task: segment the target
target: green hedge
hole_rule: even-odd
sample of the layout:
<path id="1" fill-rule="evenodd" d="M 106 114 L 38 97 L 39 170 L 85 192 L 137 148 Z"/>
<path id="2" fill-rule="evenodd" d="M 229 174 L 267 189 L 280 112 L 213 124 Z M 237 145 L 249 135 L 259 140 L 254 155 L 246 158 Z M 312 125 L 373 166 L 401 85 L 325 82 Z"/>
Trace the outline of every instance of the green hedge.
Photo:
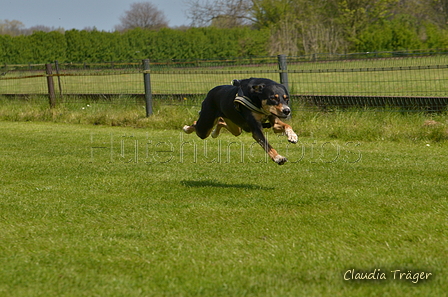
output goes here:
<path id="1" fill-rule="evenodd" d="M 61 63 L 76 63 L 83 62 L 87 63 L 133 61 L 149 58 L 153 61 L 182 60 L 197 60 L 236 57 L 265 56 L 274 55 L 269 50 L 271 43 L 278 42 L 272 36 L 269 28 L 253 30 L 247 27 L 242 27 L 230 29 L 221 29 L 214 27 L 205 27 L 182 30 L 165 28 L 158 31 L 138 29 L 122 32 L 87 31 L 71 30 L 62 33 L 54 31 L 49 33 L 37 32 L 27 36 L 23 35 L 12 37 L 8 35 L 0 35 L 0 65 L 8 64 L 47 63 L 57 60 Z M 380 20 L 367 26 L 351 41 L 354 45 L 345 49 L 354 52 L 393 51 L 423 49 L 443 49 L 448 47 L 448 32 L 446 28 L 442 28 L 430 23 L 420 23 L 416 20 L 408 16 L 398 16 L 392 19 Z M 306 54 L 300 44 L 296 44 L 299 49 L 298 54 Z M 345 51 L 340 47 L 339 52 Z M 346 43 L 341 41 L 341 45 Z"/>
<path id="2" fill-rule="evenodd" d="M 356 46 L 356 50 L 360 52 L 379 51 L 396 51 L 414 49 L 443 49 L 448 47 L 448 30 L 439 28 L 435 24 L 427 23 L 420 24 L 415 20 L 408 16 L 401 16 L 391 20 L 383 20 L 376 23 L 372 24 L 359 34 Z"/>
<path id="3" fill-rule="evenodd" d="M 118 32 L 89 31 L 69 30 L 64 33 L 56 32 L 36 32 L 31 35 L 12 37 L 8 35 L 0 35 L 0 64 L 47 63 L 56 60 L 63 62 L 95 62 L 126 61 L 148 58 L 152 60 L 189 59 L 207 59 L 223 57 L 260 56 L 266 56 L 269 38 L 269 33 L 261 30 L 254 31 L 248 28 L 221 29 L 210 27 L 205 28 L 192 28 L 187 30 L 163 29 L 159 31 L 136 29 L 122 33 Z"/>

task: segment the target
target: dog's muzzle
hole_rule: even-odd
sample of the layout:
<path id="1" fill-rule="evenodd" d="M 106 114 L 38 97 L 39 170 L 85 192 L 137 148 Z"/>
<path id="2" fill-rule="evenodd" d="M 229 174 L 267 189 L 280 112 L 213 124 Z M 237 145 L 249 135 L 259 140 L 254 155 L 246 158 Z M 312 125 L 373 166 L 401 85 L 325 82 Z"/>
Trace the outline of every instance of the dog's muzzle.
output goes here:
<path id="1" fill-rule="evenodd" d="M 273 114 L 276 115 L 278 117 L 282 118 L 286 118 L 290 116 L 291 112 L 290 108 L 288 107 L 283 107 L 281 111 L 283 113 L 279 114 Z"/>

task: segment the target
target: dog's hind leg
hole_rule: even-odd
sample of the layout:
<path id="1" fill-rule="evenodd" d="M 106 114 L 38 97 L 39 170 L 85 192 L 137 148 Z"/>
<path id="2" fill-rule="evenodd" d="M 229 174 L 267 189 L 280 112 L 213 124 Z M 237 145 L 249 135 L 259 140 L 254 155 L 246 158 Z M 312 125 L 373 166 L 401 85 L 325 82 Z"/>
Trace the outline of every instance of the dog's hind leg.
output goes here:
<path id="1" fill-rule="evenodd" d="M 194 123 L 190 126 L 186 125 L 183 127 L 183 131 L 188 134 L 189 134 L 193 133 L 196 129 L 196 121 L 194 121 Z"/>
<path id="2" fill-rule="evenodd" d="M 190 134 L 194 132 L 202 139 L 204 139 L 208 137 L 212 131 L 213 127 L 215 124 L 215 122 L 208 123 L 204 123 L 203 121 L 199 123 L 199 120 L 194 122 L 191 126 L 186 125 L 183 127 L 183 131 L 188 134 Z M 218 119 L 214 120 L 217 121 L 217 120 Z"/>
<path id="3" fill-rule="evenodd" d="M 220 117 L 217 122 L 217 124 L 215 128 L 211 134 L 212 137 L 214 138 L 218 137 L 221 129 L 224 128 L 225 128 L 231 133 L 235 136 L 239 136 L 242 132 L 241 128 L 228 119 L 223 119 L 225 118 Z"/>
<path id="4" fill-rule="evenodd" d="M 225 127 L 232 135 L 237 136 L 241 135 L 242 131 L 241 127 L 238 126 L 228 119 L 225 119 L 226 125 L 226 127 Z"/>
<path id="5" fill-rule="evenodd" d="M 208 137 L 217 121 L 218 117 L 216 110 L 210 101 L 209 94 L 203 102 L 201 109 L 198 120 L 190 126 L 185 125 L 182 130 L 188 134 L 195 132 L 202 140 Z"/>
<path id="6" fill-rule="evenodd" d="M 219 118 L 216 125 L 215 129 L 212 131 L 211 135 L 213 138 L 217 138 L 219 136 L 221 128 L 226 127 L 228 126 L 222 117 L 219 117 Z"/>
<path id="7" fill-rule="evenodd" d="M 195 125 L 195 129 L 197 136 L 203 139 L 207 138 L 210 134 L 218 121 L 219 116 L 214 112 L 210 110 L 207 110 L 207 111 L 203 109 L 199 118 Z"/>

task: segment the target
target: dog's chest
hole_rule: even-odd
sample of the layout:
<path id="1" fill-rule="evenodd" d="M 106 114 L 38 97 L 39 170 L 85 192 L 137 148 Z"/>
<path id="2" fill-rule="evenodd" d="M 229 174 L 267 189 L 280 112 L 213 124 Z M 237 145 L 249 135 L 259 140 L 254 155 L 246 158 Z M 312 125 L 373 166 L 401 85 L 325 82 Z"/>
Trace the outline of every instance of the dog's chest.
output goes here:
<path id="1" fill-rule="evenodd" d="M 263 114 L 256 112 L 252 112 L 253 117 L 259 122 L 263 123 L 263 122 L 267 121 L 268 117 L 268 115 Z"/>

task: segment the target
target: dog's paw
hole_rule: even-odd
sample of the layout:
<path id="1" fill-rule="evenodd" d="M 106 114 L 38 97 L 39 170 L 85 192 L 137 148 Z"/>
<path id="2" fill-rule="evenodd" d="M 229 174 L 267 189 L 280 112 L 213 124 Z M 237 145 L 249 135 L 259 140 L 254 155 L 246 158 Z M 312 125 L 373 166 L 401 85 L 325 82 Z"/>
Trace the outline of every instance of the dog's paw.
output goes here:
<path id="1" fill-rule="evenodd" d="M 194 121 L 192 125 L 191 126 L 185 125 L 182 129 L 185 133 L 190 134 L 194 132 L 195 130 L 196 132 L 196 125 L 197 121 Z"/>
<path id="2" fill-rule="evenodd" d="M 298 137 L 294 132 L 293 134 L 288 136 L 288 141 L 295 144 L 296 143 L 298 142 Z"/>
<path id="3" fill-rule="evenodd" d="M 298 137 L 296 133 L 291 129 L 289 129 L 285 131 L 286 134 L 288 138 L 288 141 L 295 144 L 296 143 L 298 142 Z"/>
<path id="4" fill-rule="evenodd" d="M 284 157 L 280 155 L 276 155 L 278 156 L 275 156 L 273 160 L 279 165 L 282 165 L 287 162 L 287 158 Z"/>
<path id="5" fill-rule="evenodd" d="M 186 125 L 183 127 L 183 131 L 188 134 L 190 134 L 195 130 L 191 128 L 191 126 Z"/>

